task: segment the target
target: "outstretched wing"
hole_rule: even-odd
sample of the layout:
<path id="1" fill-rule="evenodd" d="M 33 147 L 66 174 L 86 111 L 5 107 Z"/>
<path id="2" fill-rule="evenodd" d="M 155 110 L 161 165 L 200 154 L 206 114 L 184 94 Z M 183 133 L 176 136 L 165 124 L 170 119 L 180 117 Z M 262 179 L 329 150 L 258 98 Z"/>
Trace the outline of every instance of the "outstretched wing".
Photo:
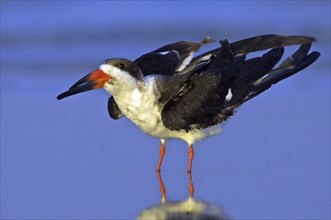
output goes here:
<path id="1" fill-rule="evenodd" d="M 155 50 L 143 55 L 134 61 L 134 62 L 142 71 L 145 76 L 153 74 L 166 75 L 170 76 L 182 71 L 186 68 L 186 66 L 190 64 L 194 54 L 196 52 L 204 45 L 214 41 L 209 37 L 207 37 L 200 42 L 195 42 L 181 41 L 163 46 Z"/>
<path id="2" fill-rule="evenodd" d="M 283 61 L 283 63 L 278 67 L 269 72 L 261 77 L 250 85 L 249 92 L 243 101 L 244 102 L 249 100 L 266 90 L 280 81 L 298 72 L 307 67 L 311 64 L 317 60 L 321 53 L 314 51 L 308 55 L 308 53 L 311 47 L 311 43 L 307 44 L 301 45 L 299 49 L 289 57 Z"/>
<path id="3" fill-rule="evenodd" d="M 225 120 L 234 113 L 237 108 L 245 102 L 255 97 L 268 89 L 280 81 L 294 74 L 307 67 L 317 60 L 320 55 L 319 52 L 314 51 L 309 54 L 308 53 L 312 43 L 301 45 L 299 49 L 291 56 L 286 59 L 280 66 L 264 73 L 256 75 L 257 77 L 252 76 L 252 79 L 247 81 L 242 81 L 242 79 L 247 78 L 251 75 L 255 75 L 254 72 L 259 72 L 257 68 L 255 71 L 253 71 L 254 67 L 243 65 L 240 69 L 240 75 L 243 75 L 243 77 L 238 77 L 233 84 L 231 91 L 233 95 L 231 99 L 226 102 L 223 109 L 221 113 L 217 115 L 214 119 L 214 123 L 218 123 Z M 278 48 L 274 50 L 282 50 Z M 272 54 L 270 51 L 268 56 Z M 249 59 L 247 62 L 251 62 Z"/>
<path id="4" fill-rule="evenodd" d="M 290 57 L 285 60 L 279 67 L 273 69 L 282 57 L 284 51 L 283 47 L 274 48 L 260 57 L 244 60 L 242 56 L 234 56 L 235 52 L 231 49 L 233 44 L 229 45 L 224 41 L 219 53 L 215 51 L 211 62 L 200 71 L 195 72 L 176 95 L 166 103 L 162 111 L 162 119 L 165 126 L 170 129 L 175 130 L 184 129 L 188 131 L 194 128 L 205 128 L 219 123 L 225 120 L 234 113 L 237 107 L 266 90 L 278 82 L 294 74 L 312 64 L 321 55 L 317 52 L 313 52 L 308 54 L 311 44 L 304 44 Z M 227 96 L 230 91 L 233 97 L 227 98 Z"/>
<path id="5" fill-rule="evenodd" d="M 231 89 L 232 95 L 232 99 L 223 105 L 222 114 L 217 115 L 209 124 L 216 124 L 230 116 L 237 106 L 267 89 L 273 84 L 297 72 L 313 63 L 318 57 L 320 53 L 314 52 L 310 55 L 305 54 L 302 49 L 297 51 L 296 55 L 291 57 L 298 57 L 303 56 L 299 59 L 290 59 L 282 64 L 279 68 L 273 70 L 266 76 L 273 66 L 274 61 L 279 60 L 279 54 L 283 49 L 275 50 L 261 57 L 245 61 L 241 68 L 240 65 L 246 56 L 237 56 L 240 54 L 244 55 L 252 52 L 281 47 L 296 44 L 308 44 L 316 40 L 311 37 L 295 36 L 261 35 L 262 36 L 253 37 L 238 41 L 230 44 L 230 49 L 234 56 L 240 71 L 237 72 L 238 77 L 233 84 Z M 217 82 L 216 68 L 211 66 L 216 66 L 215 61 L 222 63 L 221 56 L 215 57 L 221 49 L 217 48 L 193 58 L 194 53 L 198 51 L 200 47 L 214 41 L 208 37 L 199 43 L 182 41 L 166 45 L 142 56 L 134 61 L 137 66 L 141 69 L 145 76 L 155 74 L 172 77 L 175 77 L 169 81 L 175 81 L 177 77 L 183 83 L 183 88 L 191 83 L 201 96 L 199 100 L 204 98 L 204 93 L 207 94 L 209 90 L 205 90 L 204 83 L 208 83 L 212 79 Z M 123 116 L 114 100 L 111 96 L 108 102 L 108 112 L 113 119 L 117 119 Z M 177 76 L 181 74 L 190 74 L 197 72 L 185 85 L 186 76 L 184 77 Z M 176 112 L 169 102 L 167 108 L 172 109 L 168 112 Z M 273 61 L 266 61 L 271 56 L 275 56 Z M 174 95 L 178 100 L 180 95 L 176 96 L 176 89 L 172 88 L 175 93 Z M 219 107 L 216 107 L 211 115 L 218 111 Z M 184 126 L 187 130 L 194 125 Z M 201 122 L 193 117 L 191 121 Z M 197 100 L 199 97 L 192 97 L 192 100 Z M 209 74 L 213 68 L 214 74 Z M 185 88 L 187 92 L 193 90 Z M 209 112 L 214 108 L 209 108 L 207 112 Z M 188 101 L 190 96 L 185 96 Z M 179 125 L 175 129 L 181 129 Z M 242 85 L 251 85 L 244 87 Z M 206 124 L 199 126 L 208 126 Z M 255 83 L 260 77 L 261 79 Z M 212 90 L 212 86 L 208 89 Z M 174 119 L 177 115 L 173 115 Z M 247 96 L 248 92 L 251 95 Z M 212 59 L 214 64 L 212 65 Z"/>
<path id="6" fill-rule="evenodd" d="M 289 46 L 289 45 L 302 44 L 307 44 L 312 42 L 316 39 L 312 37 L 300 36 L 284 36 L 272 34 L 268 34 L 270 35 L 262 35 L 244 39 L 230 44 L 231 45 L 231 49 L 235 55 L 240 54 L 246 55 L 247 54 L 253 52 L 265 50 L 273 48 Z M 218 48 L 215 49 L 207 52 L 196 57 L 195 59 L 197 59 L 206 55 L 215 53 L 220 49 Z"/>

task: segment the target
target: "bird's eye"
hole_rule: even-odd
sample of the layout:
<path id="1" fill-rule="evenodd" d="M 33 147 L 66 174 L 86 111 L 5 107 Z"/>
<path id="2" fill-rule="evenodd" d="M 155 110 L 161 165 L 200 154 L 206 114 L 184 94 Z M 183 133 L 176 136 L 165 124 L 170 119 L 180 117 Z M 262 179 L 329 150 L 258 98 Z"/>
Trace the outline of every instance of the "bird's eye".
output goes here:
<path id="1" fill-rule="evenodd" d="M 126 66 L 122 63 L 120 63 L 119 66 L 119 68 L 123 70 L 125 67 Z"/>

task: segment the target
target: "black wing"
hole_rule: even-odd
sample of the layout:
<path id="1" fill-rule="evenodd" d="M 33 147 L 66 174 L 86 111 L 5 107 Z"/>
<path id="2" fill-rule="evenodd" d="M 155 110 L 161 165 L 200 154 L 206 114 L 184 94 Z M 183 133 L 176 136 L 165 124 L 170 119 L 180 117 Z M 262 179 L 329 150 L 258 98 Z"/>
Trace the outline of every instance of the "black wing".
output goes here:
<path id="1" fill-rule="evenodd" d="M 172 130 L 178 130 L 183 129 L 187 131 L 197 127 L 201 128 L 207 126 L 215 117 L 221 111 L 232 80 L 237 75 L 238 67 L 237 69 L 238 61 L 234 56 L 231 50 L 228 41 L 222 41 L 222 48 L 216 56 L 212 57 L 210 63 L 207 65 L 189 75 L 189 77 L 175 95 L 169 100 L 165 104 L 162 110 L 161 115 L 163 123 L 166 127 Z"/>
<path id="2" fill-rule="evenodd" d="M 256 96 L 269 88 L 280 81 L 298 72 L 307 67 L 311 64 L 317 60 L 321 53 L 314 51 L 308 55 L 311 45 L 311 43 L 307 44 L 301 45 L 299 49 L 291 56 L 286 59 L 279 67 L 274 69 L 267 74 L 260 78 L 252 84 L 250 86 L 249 93 L 242 102 L 244 102 Z"/>
<path id="3" fill-rule="evenodd" d="M 246 55 L 247 54 L 253 52 L 265 50 L 273 48 L 289 46 L 289 45 L 302 44 L 307 44 L 312 42 L 316 39 L 312 37 L 300 36 L 284 36 L 271 34 L 269 35 L 262 35 L 249 38 L 238 41 L 230 44 L 231 45 L 231 49 L 235 55 L 240 54 Z M 196 57 L 197 58 L 199 58 L 206 55 L 215 53 L 220 49 L 218 48 L 215 49 L 207 52 L 203 54 Z"/>
<path id="4" fill-rule="evenodd" d="M 118 106 L 113 97 L 111 96 L 108 100 L 108 112 L 110 117 L 115 120 L 119 119 L 119 118 L 123 117 L 123 115 L 119 108 L 118 107 Z"/>
<path id="5" fill-rule="evenodd" d="M 198 71 L 203 67 L 209 64 L 215 55 L 219 53 L 220 47 L 191 59 L 194 52 L 198 51 L 200 47 L 208 43 L 213 42 L 208 36 L 201 43 L 181 41 L 175 43 L 166 45 L 155 50 L 140 57 L 133 62 L 141 69 L 144 75 L 157 74 L 165 76 L 171 76 L 176 77 L 168 82 L 179 80 L 184 83 L 187 78 L 178 76 L 176 73 L 186 74 Z M 253 37 L 238 41 L 230 44 L 231 51 L 236 57 L 237 63 L 242 63 L 243 56 L 240 57 L 235 55 L 241 54 L 245 55 L 252 52 L 273 48 L 281 47 L 294 44 L 307 44 L 315 40 L 315 38 L 299 36 L 260 35 L 262 36 Z M 255 67 L 255 63 L 259 63 L 260 61 L 257 57 L 256 60 L 250 60 L 245 62 L 244 67 L 240 70 L 242 76 L 237 79 L 235 85 L 240 85 L 239 81 L 244 79 L 243 75 L 249 79 L 246 84 L 250 83 L 266 72 L 262 64 L 259 68 L 260 72 L 255 69 L 256 73 L 248 74 L 249 71 L 254 72 L 253 69 L 248 68 L 247 73 L 243 74 L 244 71 L 247 66 Z M 240 90 L 233 88 L 232 91 L 237 91 L 234 95 L 232 100 L 225 109 L 228 109 L 226 112 L 223 108 L 224 116 L 233 113 L 229 109 L 234 109 L 234 102 L 241 103 L 243 95 L 244 97 L 248 90 Z M 122 117 L 122 115 L 114 99 L 111 96 L 108 102 L 108 111 L 111 117 L 115 119 Z M 269 85 L 268 83 L 274 81 L 275 77 L 269 79 L 262 84 L 255 84 L 256 90 L 254 94 L 258 94 L 265 90 L 262 89 Z M 275 76 L 288 76 L 282 72 L 285 68 L 285 64 L 279 69 L 274 71 L 279 74 L 272 74 Z M 205 77 L 203 73 L 199 79 L 196 75 L 192 82 L 200 83 Z M 304 65 L 303 64 L 309 63 L 307 66 L 311 64 L 314 60 L 310 64 L 308 60 L 304 62 L 302 61 L 291 65 L 297 65 L 296 69 Z M 220 121 L 219 116 L 217 116 L 213 123 Z M 309 59 L 315 58 L 318 54 L 313 54 Z M 291 74 L 296 73 L 298 71 L 291 70 Z M 172 85 L 172 83 L 166 83 L 166 85 Z M 270 65 L 272 64 L 266 63 L 264 65 Z M 174 92 L 177 90 L 172 88 Z M 163 97 L 169 98 L 167 95 Z M 262 60 L 267 58 L 265 56 Z M 233 105 L 229 107 L 231 103 Z M 272 52 L 276 53 L 277 51 Z"/>
<path id="6" fill-rule="evenodd" d="M 175 74 L 175 73 L 183 71 L 185 68 L 191 61 L 195 52 L 196 52 L 204 45 L 214 41 L 210 37 L 206 37 L 205 39 L 200 42 L 195 42 L 181 41 L 171 44 L 166 45 L 148 53 L 143 55 L 134 61 L 134 62 L 142 71 L 145 76 L 153 74 L 166 75 L 170 76 Z"/>
<path id="7" fill-rule="evenodd" d="M 242 58 L 244 58 L 243 54 L 244 55 L 254 52 L 259 51 L 291 45 L 298 44 L 308 44 L 316 40 L 312 37 L 300 36 L 292 36 L 270 35 L 261 35 L 259 36 L 253 37 L 238 41 L 230 44 L 230 47 L 234 55 L 242 55 Z M 182 72 L 185 73 L 191 71 L 200 63 L 209 61 L 211 57 L 215 55 L 221 48 L 217 48 L 207 52 L 193 58 L 189 64 L 185 68 Z"/>
<path id="8" fill-rule="evenodd" d="M 234 112 L 240 105 L 249 100 L 255 97 L 269 88 L 280 81 L 294 74 L 307 67 L 317 60 L 321 53 L 314 51 L 308 55 L 308 53 L 312 43 L 308 43 L 300 46 L 300 47 L 293 55 L 289 57 L 278 67 L 269 71 L 265 74 L 259 78 L 253 77 L 252 76 L 252 80 L 245 81 L 241 81 L 239 77 L 234 84 L 235 86 L 231 87 L 233 95 L 231 99 L 225 104 L 223 109 L 221 113 L 217 115 L 214 119 L 214 123 L 218 123 L 225 120 L 234 113 Z M 255 72 L 260 72 L 258 71 L 251 71 L 255 68 L 249 67 L 246 70 L 244 64 L 240 70 L 241 74 L 248 76 Z M 282 50 L 281 48 L 272 50 L 275 52 L 269 52 L 268 56 L 274 53 L 278 50 Z M 265 72 L 261 65 L 261 72 Z M 277 55 L 274 60 L 278 59 Z M 260 76 L 259 74 L 255 76 Z"/>
<path id="9" fill-rule="evenodd" d="M 271 87 L 274 84 L 294 74 L 310 65 L 321 55 L 317 52 L 308 53 L 311 44 L 304 44 L 290 57 L 285 60 L 278 68 L 272 69 L 279 61 L 283 54 L 284 50 L 282 47 L 275 48 L 260 57 L 244 60 L 242 56 L 235 56 L 236 52 L 232 49 L 234 45 L 240 45 L 241 43 L 228 45 L 227 41 L 223 41 L 222 48 L 218 51 L 214 51 L 210 64 L 206 65 L 202 70 L 195 72 L 183 86 L 181 90 L 171 99 L 165 104 L 161 114 L 164 125 L 168 128 L 174 130 L 178 130 L 183 129 L 187 131 L 196 128 L 203 128 L 220 123 L 233 114 L 237 107 Z M 226 99 L 227 91 L 231 91 L 232 95 L 232 99 Z M 256 50 L 259 48 L 251 46 L 246 51 Z M 309 40 L 314 40 L 311 38 L 306 38 Z M 263 43 L 261 48 L 264 48 Z"/>

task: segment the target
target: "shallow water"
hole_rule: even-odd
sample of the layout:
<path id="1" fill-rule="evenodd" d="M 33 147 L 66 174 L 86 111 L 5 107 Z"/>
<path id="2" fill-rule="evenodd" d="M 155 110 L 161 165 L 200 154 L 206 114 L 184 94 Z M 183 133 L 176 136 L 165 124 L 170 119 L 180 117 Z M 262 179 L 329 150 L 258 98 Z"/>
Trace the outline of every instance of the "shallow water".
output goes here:
<path id="1" fill-rule="evenodd" d="M 198 41 L 209 35 L 216 39 L 237 40 L 255 35 L 271 33 L 315 36 L 318 40 L 311 49 L 320 51 L 322 55 L 317 62 L 300 73 L 288 79 L 241 107 L 237 114 L 228 122 L 222 135 L 212 137 L 196 145 L 192 176 L 195 189 L 194 199 L 220 207 L 226 215 L 234 219 L 327 219 L 330 215 L 330 2 L 325 1 L 242 2 L 159 2 L 55 2 L 1 1 L 1 219 L 134 219 L 145 210 L 161 203 L 161 193 L 155 169 L 159 153 L 159 140 L 145 135 L 127 119 L 110 121 L 106 107 L 108 95 L 101 90 L 83 94 L 58 102 L 55 97 L 82 76 L 94 69 L 107 57 L 124 57 L 133 59 L 164 44 L 182 39 Z M 184 142 L 171 140 L 168 146 L 162 169 L 162 177 L 167 191 L 166 196 L 168 201 L 186 201 L 189 195 L 187 172 L 187 148 Z"/>

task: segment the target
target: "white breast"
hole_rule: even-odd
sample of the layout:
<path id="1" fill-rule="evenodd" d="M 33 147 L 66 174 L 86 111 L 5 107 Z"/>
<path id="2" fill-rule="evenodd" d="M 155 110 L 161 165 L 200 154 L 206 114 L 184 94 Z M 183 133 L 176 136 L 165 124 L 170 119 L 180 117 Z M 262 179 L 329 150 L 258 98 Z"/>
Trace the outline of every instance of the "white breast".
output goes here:
<path id="1" fill-rule="evenodd" d="M 114 97 L 114 98 L 120 109 L 122 113 L 145 132 L 149 134 L 154 136 L 154 134 L 159 127 L 164 127 L 161 121 L 160 110 L 156 103 L 157 99 L 158 101 L 157 93 L 155 93 L 155 89 L 151 80 L 147 80 L 143 88 L 136 88 L 129 92 L 127 91 Z"/>
<path id="2" fill-rule="evenodd" d="M 161 106 L 156 105 L 159 98 L 158 90 L 153 86 L 155 86 L 153 77 L 149 77 L 151 78 L 146 79 L 144 88 L 137 89 L 139 88 L 134 89 L 130 92 L 128 92 L 114 96 L 114 98 L 119 108 L 123 114 L 139 127 L 146 133 L 152 136 L 157 137 L 162 139 L 175 138 L 181 139 L 185 141 L 190 144 L 192 144 L 199 140 L 206 138 L 206 137 L 220 133 L 222 130 L 222 126 L 218 125 L 205 129 L 194 129 L 188 132 L 184 130 L 177 131 L 173 131 L 166 128 L 163 124 L 161 117 Z"/>

